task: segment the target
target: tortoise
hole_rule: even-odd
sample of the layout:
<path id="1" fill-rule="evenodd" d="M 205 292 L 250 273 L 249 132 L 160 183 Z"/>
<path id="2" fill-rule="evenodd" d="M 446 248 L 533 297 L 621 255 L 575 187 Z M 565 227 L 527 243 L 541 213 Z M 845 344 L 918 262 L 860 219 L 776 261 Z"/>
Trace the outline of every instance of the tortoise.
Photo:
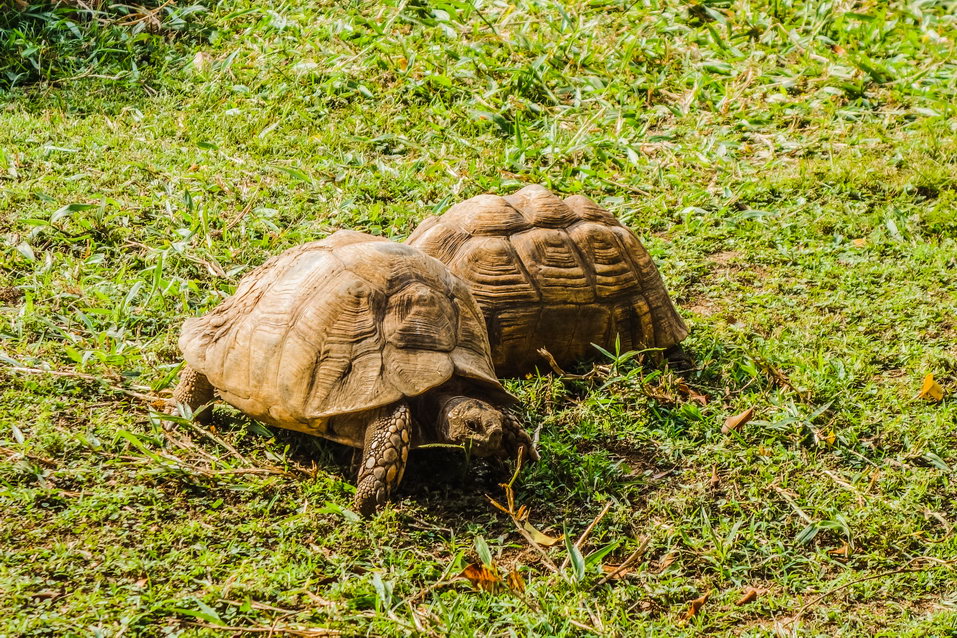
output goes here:
<path id="1" fill-rule="evenodd" d="M 475 456 L 512 456 L 524 447 L 527 458 L 538 459 L 531 440 L 509 408 L 517 403 L 495 377 L 482 315 L 467 286 L 440 262 L 412 247 L 345 229 L 322 240 L 296 246 L 272 258 L 240 280 L 235 293 L 203 317 L 186 319 L 178 342 L 186 362 L 173 395 L 173 411 L 181 403 L 195 411 L 218 396 L 252 418 L 279 427 L 305 432 L 363 449 L 354 506 L 363 516 L 381 507 L 402 478 L 410 449 L 429 443 L 466 445 Z"/>
<path id="2" fill-rule="evenodd" d="M 530 373 L 542 359 L 538 349 L 545 348 L 560 367 L 589 359 L 598 353 L 591 344 L 613 351 L 618 346 L 622 350 L 661 349 L 668 360 L 686 367 L 691 363 L 678 344 L 689 332 L 671 300 L 655 264 L 634 233 L 588 198 L 576 194 L 562 200 L 541 185 L 528 185 L 510 196 L 480 195 L 456 204 L 441 216 L 426 218 L 405 242 L 444 262 L 452 272 L 467 282 L 485 316 L 495 370 L 501 377 Z"/>

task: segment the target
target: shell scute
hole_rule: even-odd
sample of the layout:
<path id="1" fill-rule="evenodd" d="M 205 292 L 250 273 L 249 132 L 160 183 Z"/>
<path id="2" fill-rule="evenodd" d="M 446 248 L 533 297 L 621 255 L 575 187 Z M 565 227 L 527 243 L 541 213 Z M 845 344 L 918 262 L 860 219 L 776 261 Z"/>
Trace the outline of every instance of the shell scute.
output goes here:
<path id="1" fill-rule="evenodd" d="M 179 344 L 190 367 L 205 375 L 225 400 L 253 417 L 275 425 L 315 433 L 326 433 L 329 418 L 369 410 L 434 389 L 457 374 L 482 382 L 495 396 L 507 396 L 494 376 L 481 313 L 465 284 L 450 274 L 443 264 L 414 248 L 357 233 L 340 231 L 327 239 L 293 248 L 271 259 L 241 280 L 235 294 L 205 316 L 185 321 Z"/>
<path id="2" fill-rule="evenodd" d="M 592 303 L 595 299 L 595 293 L 589 271 L 580 259 L 578 251 L 564 230 L 542 228 L 534 232 L 522 233 L 512 236 L 511 242 L 525 269 L 530 275 L 544 303 Z"/>
<path id="3" fill-rule="evenodd" d="M 619 338 L 623 349 L 667 348 L 683 340 L 688 331 L 671 300 L 653 260 L 632 231 L 587 197 L 573 195 L 563 200 L 540 185 L 530 185 L 506 197 L 484 195 L 459 203 L 421 232 L 414 233 L 408 242 L 445 262 L 451 271 L 468 282 L 485 316 L 496 371 L 501 375 L 521 374 L 545 363 L 536 351 L 544 345 L 562 367 L 596 355 L 592 342 L 610 350 Z M 513 210 L 525 219 L 520 224 Z"/>

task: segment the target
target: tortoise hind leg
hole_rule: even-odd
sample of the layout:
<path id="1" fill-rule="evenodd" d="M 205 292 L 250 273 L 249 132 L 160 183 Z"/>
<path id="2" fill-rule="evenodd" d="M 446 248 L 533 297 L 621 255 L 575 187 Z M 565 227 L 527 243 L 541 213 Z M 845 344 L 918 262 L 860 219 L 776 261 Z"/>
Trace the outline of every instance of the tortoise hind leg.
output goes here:
<path id="1" fill-rule="evenodd" d="M 369 416 L 369 423 L 366 430 L 362 460 L 358 477 L 357 490 L 354 502 L 354 509 L 363 516 L 369 516 L 383 505 L 401 480 L 404 472 L 411 443 L 411 412 L 404 401 L 372 411 Z"/>
<path id="2" fill-rule="evenodd" d="M 182 369 L 179 383 L 173 392 L 173 400 L 169 410 L 169 414 L 178 414 L 177 405 L 182 404 L 187 405 L 197 421 L 204 423 L 208 422 L 211 416 L 211 410 L 205 410 L 198 413 L 196 411 L 203 406 L 215 400 L 215 390 L 206 376 L 193 369 L 187 364 Z"/>

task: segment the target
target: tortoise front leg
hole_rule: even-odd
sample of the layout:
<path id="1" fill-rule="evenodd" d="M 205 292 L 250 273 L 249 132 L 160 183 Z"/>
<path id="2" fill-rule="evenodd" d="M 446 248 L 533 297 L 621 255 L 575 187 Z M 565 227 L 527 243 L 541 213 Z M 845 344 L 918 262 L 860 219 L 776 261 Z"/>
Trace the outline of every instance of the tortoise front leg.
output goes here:
<path id="1" fill-rule="evenodd" d="M 197 414 L 196 411 L 203 406 L 215 400 L 215 390 L 205 375 L 194 370 L 187 364 L 182 369 L 179 383 L 173 392 L 173 400 L 168 410 L 169 414 L 177 414 L 177 404 L 186 404 L 195 416 L 195 420 L 206 424 L 211 416 L 211 410 L 205 410 Z"/>
<path id="2" fill-rule="evenodd" d="M 503 435 L 502 444 L 504 452 L 510 457 L 516 458 L 521 448 L 526 449 L 523 458 L 527 461 L 538 461 L 540 457 L 529 434 L 525 431 L 520 422 L 516 417 L 507 411 L 503 411 Z"/>
<path id="3" fill-rule="evenodd" d="M 357 491 L 354 502 L 354 509 L 363 516 L 369 516 L 383 505 L 401 480 L 405 469 L 411 442 L 411 414 L 408 405 L 403 401 L 371 412 L 366 432 L 362 460 L 358 476 Z"/>

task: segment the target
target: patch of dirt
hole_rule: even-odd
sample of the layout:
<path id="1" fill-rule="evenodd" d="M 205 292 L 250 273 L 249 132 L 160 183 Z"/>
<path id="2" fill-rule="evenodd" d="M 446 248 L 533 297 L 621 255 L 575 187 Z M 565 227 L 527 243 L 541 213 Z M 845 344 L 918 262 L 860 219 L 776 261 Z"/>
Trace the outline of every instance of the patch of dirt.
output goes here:
<path id="1" fill-rule="evenodd" d="M 15 287 L 6 286 L 8 287 L 0 287 L 0 305 L 7 305 L 12 306 L 18 303 L 23 296 L 23 294 L 21 290 Z"/>
<path id="2" fill-rule="evenodd" d="M 708 255 L 707 259 L 715 264 L 724 265 L 737 260 L 741 255 L 741 253 L 737 251 L 723 251 L 709 255 Z"/>
<path id="3" fill-rule="evenodd" d="M 694 314 L 702 316 L 712 316 L 717 310 L 713 301 L 705 297 L 701 297 L 694 300 L 694 302 L 690 305 L 686 306 L 686 309 Z"/>

